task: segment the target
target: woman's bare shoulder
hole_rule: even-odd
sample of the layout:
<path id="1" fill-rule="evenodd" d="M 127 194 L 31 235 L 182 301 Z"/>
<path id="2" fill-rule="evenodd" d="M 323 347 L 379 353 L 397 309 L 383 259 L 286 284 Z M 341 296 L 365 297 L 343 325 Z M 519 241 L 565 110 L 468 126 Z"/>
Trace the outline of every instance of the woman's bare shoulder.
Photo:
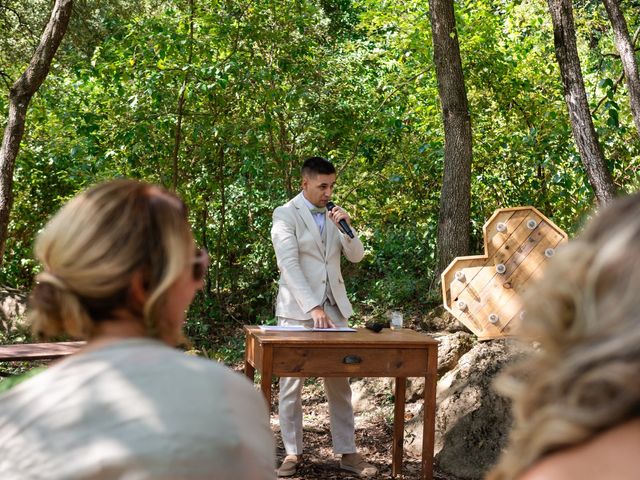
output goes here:
<path id="1" fill-rule="evenodd" d="M 634 419 L 611 429 L 595 437 L 586 443 L 562 450 L 546 457 L 525 472 L 520 480 L 562 480 L 570 478 L 578 478 L 582 480 L 600 480 L 604 478 L 615 478 L 619 480 L 637 480 L 640 466 L 640 419 Z"/>

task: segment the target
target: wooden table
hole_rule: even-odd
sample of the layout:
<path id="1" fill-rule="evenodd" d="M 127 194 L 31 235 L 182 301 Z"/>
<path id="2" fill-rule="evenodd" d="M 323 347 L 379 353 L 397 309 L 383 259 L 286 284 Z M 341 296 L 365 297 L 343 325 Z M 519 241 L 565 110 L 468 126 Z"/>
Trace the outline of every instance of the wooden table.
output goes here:
<path id="1" fill-rule="evenodd" d="M 77 352 L 87 343 L 83 341 L 75 341 L 73 342 L 63 342 L 45 343 L 23 344 L 0 345 L 0 362 L 20 361 L 49 360 L 72 354 Z"/>
<path id="2" fill-rule="evenodd" d="M 395 377 L 394 425 L 392 455 L 392 476 L 401 474 L 403 450 L 406 377 L 424 377 L 424 421 L 422 459 L 423 479 L 432 479 L 435 425 L 435 401 L 437 370 L 437 350 L 438 342 L 429 336 L 407 329 L 392 331 L 384 328 L 379 334 L 366 329 L 359 329 L 355 332 L 331 332 L 263 331 L 257 326 L 245 326 L 246 341 L 245 360 L 245 374 L 253 381 L 255 370 L 261 372 L 261 389 L 270 406 L 272 376 L 287 377 Z"/>

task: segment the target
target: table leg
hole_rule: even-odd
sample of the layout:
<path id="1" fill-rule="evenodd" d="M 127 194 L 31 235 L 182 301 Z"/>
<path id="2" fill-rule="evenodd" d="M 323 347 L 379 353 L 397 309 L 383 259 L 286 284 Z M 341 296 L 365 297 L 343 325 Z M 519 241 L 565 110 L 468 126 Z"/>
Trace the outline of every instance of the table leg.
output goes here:
<path id="1" fill-rule="evenodd" d="M 253 383 L 255 376 L 255 368 L 250 364 L 249 360 L 251 344 L 249 334 L 246 337 L 245 345 L 244 368 L 244 373 Z"/>
<path id="2" fill-rule="evenodd" d="M 428 357 L 429 372 L 425 377 L 424 395 L 423 436 L 422 464 L 423 480 L 432 480 L 433 476 L 433 465 L 435 434 L 436 393 L 437 371 L 437 348 L 429 348 L 429 359 Z"/>
<path id="3" fill-rule="evenodd" d="M 267 402 L 268 408 L 270 414 L 272 405 L 271 398 L 271 391 L 273 371 L 273 351 L 272 346 L 266 344 L 263 348 L 262 366 L 261 377 L 261 389 Z"/>
<path id="4" fill-rule="evenodd" d="M 398 376 L 395 380 L 395 385 L 394 420 L 393 439 L 392 454 L 392 477 L 401 475 L 402 467 L 404 428 L 405 401 L 406 397 L 406 378 Z"/>

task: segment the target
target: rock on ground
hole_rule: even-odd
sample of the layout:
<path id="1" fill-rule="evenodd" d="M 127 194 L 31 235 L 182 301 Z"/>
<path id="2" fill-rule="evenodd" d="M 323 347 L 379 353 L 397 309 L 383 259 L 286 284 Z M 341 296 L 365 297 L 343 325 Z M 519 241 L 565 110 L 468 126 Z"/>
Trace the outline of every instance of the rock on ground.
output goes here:
<path id="1" fill-rule="evenodd" d="M 18 290 L 8 287 L 0 287 L 0 335 L 5 335 L 17 328 L 24 328 L 26 305 L 26 295 Z"/>
<path id="2" fill-rule="evenodd" d="M 417 324 L 420 328 L 420 330 L 427 332 L 440 332 L 440 331 L 453 333 L 461 331 L 464 332 L 468 332 L 468 329 L 458 320 L 441 306 L 439 306 L 426 314 Z"/>
<path id="3" fill-rule="evenodd" d="M 479 343 L 460 358 L 456 367 L 444 375 L 438 383 L 436 420 L 435 459 L 438 470 L 444 474 L 471 480 L 483 478 L 488 469 L 495 463 L 506 441 L 511 422 L 509 403 L 492 390 L 491 383 L 497 374 L 517 353 L 517 348 L 508 340 L 495 340 L 488 342 Z M 423 416 L 421 411 L 416 417 L 408 422 L 405 448 L 410 451 L 416 453 L 422 448 L 422 436 Z"/>
<path id="4" fill-rule="evenodd" d="M 431 335 L 439 341 L 438 354 L 438 378 L 440 378 L 449 371 L 455 368 L 461 357 L 471 349 L 476 341 L 475 336 L 467 332 L 459 331 L 454 333 L 436 334 Z M 424 382 L 424 378 L 407 378 L 406 403 L 412 403 L 422 401 L 423 397 Z M 391 379 L 388 379 L 389 391 L 393 393 L 393 383 Z"/>

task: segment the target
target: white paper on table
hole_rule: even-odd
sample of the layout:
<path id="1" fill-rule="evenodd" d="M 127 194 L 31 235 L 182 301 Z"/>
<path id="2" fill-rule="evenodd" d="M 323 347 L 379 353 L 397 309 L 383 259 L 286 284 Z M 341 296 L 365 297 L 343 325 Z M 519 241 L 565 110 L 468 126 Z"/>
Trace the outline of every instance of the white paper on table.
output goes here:
<path id="1" fill-rule="evenodd" d="M 333 332 L 356 332 L 357 330 L 353 328 L 346 327 L 324 328 L 309 328 L 302 326 L 277 326 L 261 325 L 260 327 L 261 331 L 265 332 L 272 331 L 310 331 Z"/>

